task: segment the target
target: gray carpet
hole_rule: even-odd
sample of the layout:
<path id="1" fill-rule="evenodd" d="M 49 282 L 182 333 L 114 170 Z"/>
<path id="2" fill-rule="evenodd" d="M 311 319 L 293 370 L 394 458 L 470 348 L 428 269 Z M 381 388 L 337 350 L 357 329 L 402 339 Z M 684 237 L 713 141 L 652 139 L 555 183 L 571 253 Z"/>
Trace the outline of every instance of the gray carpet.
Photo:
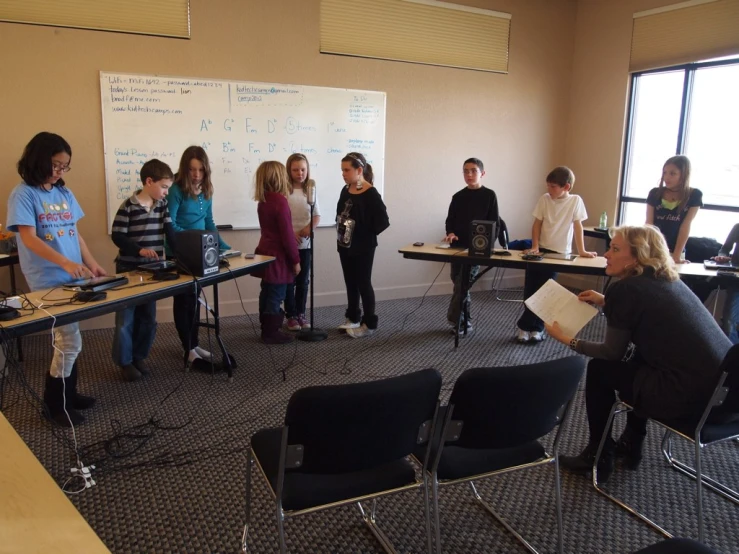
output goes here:
<path id="1" fill-rule="evenodd" d="M 346 383 L 392 376 L 431 366 L 443 373 L 445 400 L 457 376 L 469 367 L 520 364 L 567 356 L 570 350 L 550 339 L 538 345 L 519 345 L 512 339 L 521 304 L 496 301 L 490 292 L 474 294 L 473 313 L 474 332 L 455 350 L 445 319 L 448 296 L 379 302 L 380 330 L 372 337 L 354 341 L 332 329 L 344 319 L 342 306 L 316 310 L 317 325 L 331 330 L 327 341 L 267 348 L 258 339 L 254 315 L 224 319 L 222 333 L 238 363 L 233 383 L 224 376 L 182 372 L 180 350 L 173 324 L 160 324 L 151 358 L 152 376 L 137 383 L 123 383 L 109 355 L 113 330 L 85 331 L 80 366 L 81 390 L 99 398 L 77 436 L 87 464 L 98 462 L 97 485 L 71 499 L 112 552 L 239 552 L 243 524 L 246 449 L 251 435 L 260 428 L 280 425 L 288 399 L 295 390 L 308 385 Z M 627 553 L 661 540 L 659 536 L 599 495 L 584 478 L 563 474 L 565 550 L 578 553 Z M 697 537 L 693 482 L 668 469 L 660 458 L 658 430 L 651 426 L 644 463 L 636 473 L 621 469 L 612 479 L 611 488 L 637 504 L 676 535 Z M 540 551 L 553 552 L 556 548 L 552 468 L 544 467 L 487 481 L 478 488 Z M 524 550 L 473 502 L 468 487 L 443 488 L 441 499 L 442 542 L 446 553 L 506 553 Z M 289 551 L 306 553 L 381 552 L 353 506 L 289 520 L 286 526 Z M 19 385 L 20 375 L 14 371 L 6 383 L 4 413 L 58 483 L 66 481 L 75 455 L 63 444 L 72 434 L 57 431 L 55 437 Z M 425 552 L 425 532 L 421 493 L 416 491 L 379 500 L 378 520 L 401 553 Z M 725 553 L 739 552 L 739 507 L 707 492 L 705 506 L 707 543 Z M 269 554 L 278 551 L 274 513 L 268 491 L 260 479 L 256 479 L 250 551 Z M 47 336 L 36 336 L 24 339 L 25 360 L 20 372 L 39 395 L 52 353 Z M 709 449 L 707 472 L 739 487 L 739 444 L 734 442 Z M 579 391 L 570 427 L 561 445 L 564 453 L 578 453 L 586 441 L 584 401 Z M 600 338 L 604 328 L 603 317 L 596 317 L 584 331 L 584 338 Z M 208 336 L 201 334 L 201 346 L 208 348 Z M 677 450 L 692 459 L 684 447 Z"/>

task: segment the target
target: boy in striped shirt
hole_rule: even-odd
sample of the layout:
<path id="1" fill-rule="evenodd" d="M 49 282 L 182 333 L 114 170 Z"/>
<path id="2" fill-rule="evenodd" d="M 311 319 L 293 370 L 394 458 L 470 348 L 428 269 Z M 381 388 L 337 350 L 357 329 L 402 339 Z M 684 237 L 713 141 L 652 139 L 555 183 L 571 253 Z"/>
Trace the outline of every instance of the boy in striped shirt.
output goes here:
<path id="1" fill-rule="evenodd" d="M 161 160 L 153 159 L 146 162 L 139 171 L 143 187 L 121 204 L 114 219 L 111 238 L 120 251 L 116 259 L 116 273 L 133 271 L 140 265 L 164 258 L 164 238 L 174 245 L 174 233 L 168 210 L 166 196 L 174 177 L 170 167 Z M 134 381 L 150 372 L 145 362 L 156 335 L 156 300 L 118 311 L 115 318 L 116 326 L 112 352 L 115 363 L 121 367 L 124 380 Z"/>

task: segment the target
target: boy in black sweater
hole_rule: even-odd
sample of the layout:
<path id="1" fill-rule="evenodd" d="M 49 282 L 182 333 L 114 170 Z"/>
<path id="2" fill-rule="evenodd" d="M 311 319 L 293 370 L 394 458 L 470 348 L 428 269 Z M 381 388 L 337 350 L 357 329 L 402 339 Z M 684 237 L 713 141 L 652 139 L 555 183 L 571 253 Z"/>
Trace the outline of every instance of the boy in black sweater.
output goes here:
<path id="1" fill-rule="evenodd" d="M 481 180 L 485 174 L 483 162 L 476 158 L 468 158 L 463 165 L 463 174 L 467 187 L 454 194 L 450 204 L 446 221 L 446 236 L 442 241 L 458 248 L 469 248 L 471 236 L 471 221 L 476 220 L 488 220 L 496 223 L 493 233 L 492 240 L 496 239 L 499 216 L 497 200 L 495 192 L 481 185 Z M 447 316 L 448 322 L 453 326 L 452 333 L 462 332 L 466 329 L 469 333 L 472 329 L 469 314 L 470 296 L 468 291 L 464 300 L 464 306 L 465 322 L 461 322 L 462 267 L 462 263 L 451 262 L 451 279 L 454 285 L 453 293 L 448 310 Z M 471 282 L 475 279 L 479 271 L 479 266 L 474 265 L 470 267 L 469 277 Z M 469 289 L 469 284 L 464 288 Z"/>

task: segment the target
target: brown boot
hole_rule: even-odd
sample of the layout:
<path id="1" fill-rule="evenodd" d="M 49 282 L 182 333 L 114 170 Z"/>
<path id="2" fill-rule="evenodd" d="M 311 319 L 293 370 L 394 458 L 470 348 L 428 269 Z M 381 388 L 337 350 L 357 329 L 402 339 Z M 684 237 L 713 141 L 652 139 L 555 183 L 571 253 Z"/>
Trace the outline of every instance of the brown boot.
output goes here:
<path id="1" fill-rule="evenodd" d="M 293 341 L 293 336 L 283 333 L 281 329 L 284 318 L 284 314 L 280 313 L 281 314 L 260 314 L 260 317 L 262 325 L 262 339 L 265 344 L 285 344 Z"/>

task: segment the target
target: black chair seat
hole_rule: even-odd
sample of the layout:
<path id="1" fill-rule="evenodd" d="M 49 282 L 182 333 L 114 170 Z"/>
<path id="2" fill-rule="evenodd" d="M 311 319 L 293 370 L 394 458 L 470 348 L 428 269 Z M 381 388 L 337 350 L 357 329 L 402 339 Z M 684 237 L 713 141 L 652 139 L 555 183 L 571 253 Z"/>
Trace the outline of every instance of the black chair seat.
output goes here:
<path id="1" fill-rule="evenodd" d="M 445 446 L 440 459 L 437 474 L 441 481 L 460 479 L 488 473 L 537 461 L 546 456 L 546 451 L 538 441 L 533 441 L 528 443 L 511 448 L 495 449 L 476 449 L 459 447 L 451 445 Z M 425 449 L 417 449 L 415 455 L 419 460 L 423 459 Z M 435 459 L 436 451 L 431 454 L 431 460 Z"/>
<path id="2" fill-rule="evenodd" d="M 327 474 L 305 473 L 298 470 L 288 470 L 285 474 L 283 489 L 283 508 L 289 511 L 309 508 L 402 487 L 416 482 L 416 474 L 413 466 L 407 459 L 403 458 L 368 470 L 339 474 Z M 268 479 L 273 492 L 277 490 L 281 435 L 282 429 L 263 429 L 252 436 L 252 448 Z"/>

